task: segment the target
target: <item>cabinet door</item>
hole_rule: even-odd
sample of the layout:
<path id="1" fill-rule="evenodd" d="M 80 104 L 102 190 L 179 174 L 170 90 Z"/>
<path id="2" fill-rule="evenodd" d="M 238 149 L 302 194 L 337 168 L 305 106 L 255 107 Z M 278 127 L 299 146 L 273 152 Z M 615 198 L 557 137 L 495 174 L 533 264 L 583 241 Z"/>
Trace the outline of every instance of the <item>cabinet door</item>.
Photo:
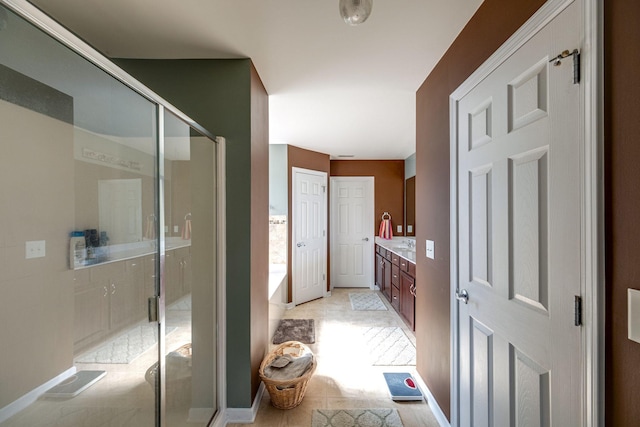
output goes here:
<path id="1" fill-rule="evenodd" d="M 392 299 L 391 292 L 392 282 L 392 278 L 391 276 L 392 272 L 391 263 L 388 259 L 383 259 L 383 295 L 385 295 L 390 302 Z"/>
<path id="2" fill-rule="evenodd" d="M 415 298 L 412 291 L 414 285 L 415 279 L 404 272 L 400 272 L 400 314 L 408 325 L 415 331 Z"/>
<path id="3" fill-rule="evenodd" d="M 108 315 L 108 308 L 109 292 L 107 279 L 101 280 L 91 281 L 89 277 L 89 269 L 85 269 L 76 271 L 74 279 L 75 283 L 74 296 L 75 307 L 74 314 L 74 355 L 78 353 L 107 334 L 109 326 Z"/>
<path id="4" fill-rule="evenodd" d="M 376 272 L 375 270 L 375 282 L 376 286 L 380 289 L 380 291 L 384 293 L 384 264 L 382 256 L 376 253 L 375 258 Z"/>
<path id="5" fill-rule="evenodd" d="M 110 329 L 113 331 L 125 327 L 134 323 L 140 319 L 140 307 L 142 304 L 142 289 L 144 280 L 142 259 L 135 259 L 117 263 L 117 269 L 110 278 Z"/>
<path id="6" fill-rule="evenodd" d="M 179 248 L 175 251 L 179 269 L 178 286 L 177 292 L 179 293 L 179 297 L 191 292 L 192 273 L 190 247 Z"/>

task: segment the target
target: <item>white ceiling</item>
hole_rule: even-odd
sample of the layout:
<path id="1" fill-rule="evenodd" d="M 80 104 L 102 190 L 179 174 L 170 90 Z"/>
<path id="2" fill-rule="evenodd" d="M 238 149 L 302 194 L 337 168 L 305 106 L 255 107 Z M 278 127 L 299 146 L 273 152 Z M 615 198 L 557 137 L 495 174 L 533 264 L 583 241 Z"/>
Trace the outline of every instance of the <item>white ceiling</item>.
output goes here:
<path id="1" fill-rule="evenodd" d="M 31 0 L 38 6 L 107 55 L 113 57 L 152 58 L 251 58 L 270 96 L 270 142 L 289 144 L 332 155 L 354 155 L 356 159 L 403 159 L 415 152 L 415 92 L 483 0 L 374 0 L 372 14 L 364 24 L 354 27 L 346 25 L 339 16 L 337 0 L 55 0 Z"/>

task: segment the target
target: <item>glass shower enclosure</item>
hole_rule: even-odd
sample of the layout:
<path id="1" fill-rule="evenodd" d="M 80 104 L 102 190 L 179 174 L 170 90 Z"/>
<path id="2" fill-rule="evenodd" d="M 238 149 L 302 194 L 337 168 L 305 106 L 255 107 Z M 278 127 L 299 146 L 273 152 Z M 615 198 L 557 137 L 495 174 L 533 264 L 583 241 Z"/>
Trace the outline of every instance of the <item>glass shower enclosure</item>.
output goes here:
<path id="1" fill-rule="evenodd" d="M 157 426 L 208 425 L 218 410 L 217 306 L 218 302 L 217 249 L 217 184 L 218 146 L 212 135 L 122 72 L 104 58 L 26 2 L 0 1 L 0 224 L 0 426 Z"/>

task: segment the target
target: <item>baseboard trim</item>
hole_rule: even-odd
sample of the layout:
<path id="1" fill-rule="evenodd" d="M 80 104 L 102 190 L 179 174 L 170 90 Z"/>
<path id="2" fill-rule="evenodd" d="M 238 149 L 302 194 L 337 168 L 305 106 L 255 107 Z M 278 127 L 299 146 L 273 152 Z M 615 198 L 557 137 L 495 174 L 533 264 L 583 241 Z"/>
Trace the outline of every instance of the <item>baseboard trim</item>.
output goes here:
<path id="1" fill-rule="evenodd" d="M 438 404 L 434 396 L 420 375 L 416 371 L 415 376 L 417 381 L 420 388 L 424 394 L 428 404 L 430 408 L 440 427 L 451 427 L 449 422 L 447 418 L 442 410 Z"/>
<path id="2" fill-rule="evenodd" d="M 37 387 L 16 400 L 3 408 L 0 409 L 0 424 L 25 409 L 33 403 L 44 393 L 51 388 L 75 374 L 77 370 L 76 367 L 71 367 L 57 376 Z"/>
<path id="3" fill-rule="evenodd" d="M 208 427 L 225 427 L 227 423 L 227 413 L 225 409 L 221 409 L 221 410 L 217 412 L 210 424 L 209 423 Z"/>
<path id="4" fill-rule="evenodd" d="M 251 408 L 227 408 L 227 413 L 226 422 L 231 423 L 250 424 L 254 423 L 265 389 L 265 385 L 262 381 L 252 405 Z"/>
<path id="5" fill-rule="evenodd" d="M 331 297 L 332 295 L 331 291 L 327 291 L 326 293 L 325 291 L 324 298 L 326 298 Z"/>
<path id="6" fill-rule="evenodd" d="M 292 302 L 290 303 L 285 304 L 285 308 L 286 310 L 290 310 L 294 308 L 295 308 L 295 303 Z"/>

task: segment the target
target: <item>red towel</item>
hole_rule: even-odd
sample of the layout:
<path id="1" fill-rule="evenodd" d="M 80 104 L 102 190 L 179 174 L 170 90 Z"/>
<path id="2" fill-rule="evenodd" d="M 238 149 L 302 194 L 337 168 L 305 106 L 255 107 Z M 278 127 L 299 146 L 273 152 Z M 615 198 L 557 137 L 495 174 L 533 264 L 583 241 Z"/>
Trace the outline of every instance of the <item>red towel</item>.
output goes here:
<path id="1" fill-rule="evenodd" d="M 379 237 L 385 239 L 392 239 L 393 235 L 392 230 L 391 219 L 382 219 L 380 226 L 379 233 Z"/>

